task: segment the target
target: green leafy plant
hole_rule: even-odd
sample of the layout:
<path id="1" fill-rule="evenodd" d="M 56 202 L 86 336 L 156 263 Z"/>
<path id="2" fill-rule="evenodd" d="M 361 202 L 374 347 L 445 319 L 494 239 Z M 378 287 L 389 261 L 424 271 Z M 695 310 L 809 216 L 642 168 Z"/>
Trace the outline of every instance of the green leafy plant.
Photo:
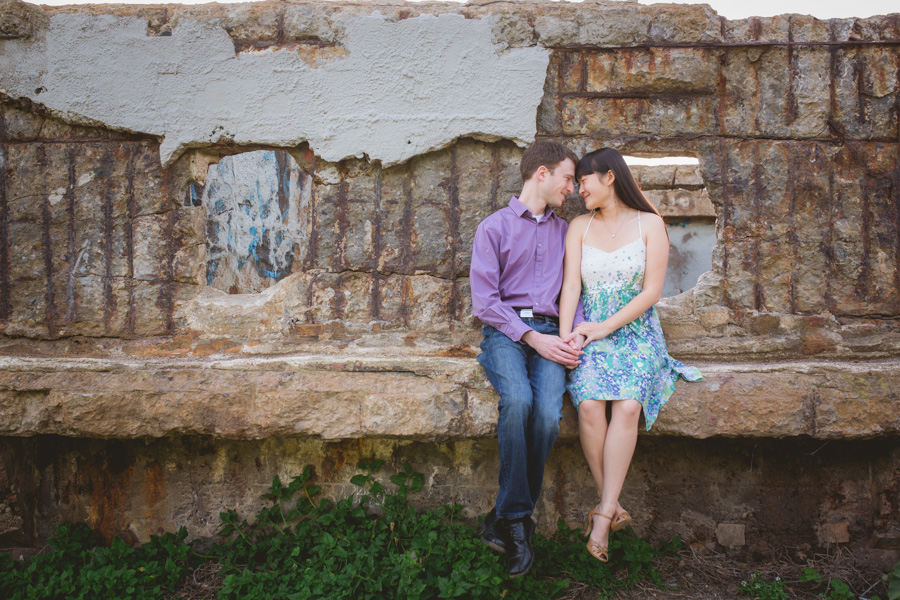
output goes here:
<path id="1" fill-rule="evenodd" d="M 51 550 L 19 564 L 0 553 L 0 597 L 16 600 L 111 600 L 172 598 L 189 569 L 212 561 L 218 564 L 221 583 L 217 593 L 220 600 L 383 598 L 549 599 L 563 594 L 575 580 L 593 587 L 602 599 L 643 582 L 663 583 L 652 562 L 662 552 L 676 552 L 681 546 L 677 537 L 659 551 L 631 533 L 616 534 L 611 540 L 612 563 L 600 564 L 584 550 L 584 537 L 560 519 L 557 532 L 551 537 L 535 534 L 538 567 L 532 576 L 509 580 L 503 560 L 483 545 L 474 530 L 464 522 L 460 505 L 446 505 L 420 511 L 409 503 L 409 496 L 423 488 L 425 478 L 408 464 L 388 478 L 380 474 L 384 461 L 374 460 L 359 463 L 360 472 L 350 480 L 359 490 L 337 502 L 319 497 L 320 491 L 309 467 L 285 485 L 277 476 L 263 496 L 267 503 L 252 519 L 244 519 L 233 509 L 220 513 L 219 539 L 205 554 L 198 554 L 186 540 L 186 530 L 153 537 L 147 544 L 131 549 L 119 538 L 107 547 L 84 525 L 62 525 L 50 541 Z"/>
<path id="2" fill-rule="evenodd" d="M 249 600 L 275 597 L 294 598 L 380 598 L 386 595 L 401 598 L 501 598 L 515 595 L 547 599 L 568 587 L 568 582 L 526 578 L 509 583 L 500 560 L 479 542 L 471 528 L 462 523 L 460 506 L 443 506 L 420 512 L 408 503 L 408 495 L 422 488 L 425 479 L 408 465 L 389 479 L 391 490 L 376 477 L 384 462 L 368 461 L 358 464 L 362 472 L 350 480 L 361 492 L 334 503 L 323 498 L 317 505 L 312 501 L 319 488 L 309 485 L 309 469 L 284 487 L 277 480 L 266 496 L 273 504 L 261 510 L 252 522 L 241 521 L 233 511 L 222 514 L 222 543 L 211 551 L 222 563 L 225 577 L 219 598 Z M 302 491 L 299 505 L 290 505 L 291 497 Z"/>
<path id="3" fill-rule="evenodd" d="M 821 597 L 827 600 L 856 600 L 856 595 L 851 590 L 850 586 L 848 584 L 837 578 L 833 578 L 829 581 L 829 585 L 826 593 L 821 595 Z"/>
<path id="4" fill-rule="evenodd" d="M 849 585 L 838 578 L 832 578 L 828 583 L 825 591 L 818 596 L 826 600 L 855 600 L 856 596 L 851 590 Z M 824 580 L 823 576 L 815 569 L 808 567 L 804 569 L 803 580 L 817 584 L 822 584 Z"/>
<path id="5" fill-rule="evenodd" d="M 823 579 L 822 575 L 815 569 L 808 567 L 804 569 L 803 577 L 802 577 L 804 581 L 808 581 L 816 583 L 822 583 Z"/>
<path id="6" fill-rule="evenodd" d="M 742 581 L 738 588 L 739 595 L 749 596 L 761 600 L 788 600 L 788 594 L 784 587 L 783 581 L 778 577 L 771 581 L 765 580 L 760 573 L 754 573 L 749 580 Z"/>
<path id="7" fill-rule="evenodd" d="M 130 548 L 120 538 L 116 538 L 109 547 L 99 546 L 97 536 L 86 526 L 65 524 L 56 528 L 54 536 L 49 540 L 50 552 L 39 555 L 24 563 L 13 562 L 7 554 L 4 561 L 0 561 L 0 590 L 11 600 L 72 599 L 78 600 L 100 598 L 107 600 L 134 599 L 141 600 L 162 599 L 174 592 L 177 584 L 187 571 L 191 546 L 186 542 L 187 531 L 182 527 L 177 534 L 167 533 L 162 536 L 152 536 L 149 542 L 137 548 Z"/>
<path id="8" fill-rule="evenodd" d="M 893 568 L 885 577 L 888 587 L 887 596 L 888 600 L 900 600 L 900 561 Z"/>

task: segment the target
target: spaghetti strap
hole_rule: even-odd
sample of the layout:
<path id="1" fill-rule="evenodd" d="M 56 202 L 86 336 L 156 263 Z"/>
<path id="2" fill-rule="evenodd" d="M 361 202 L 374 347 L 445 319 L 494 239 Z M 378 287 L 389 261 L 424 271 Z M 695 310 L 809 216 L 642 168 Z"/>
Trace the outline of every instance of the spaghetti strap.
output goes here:
<path id="1" fill-rule="evenodd" d="M 583 235 L 582 242 L 583 244 L 586 237 L 586 235 L 594 217 L 596 213 L 596 209 L 591 213 L 591 217 L 588 224 L 585 229 L 585 231 Z"/>
<path id="2" fill-rule="evenodd" d="M 641 220 L 640 219 L 641 215 L 641 211 L 638 211 L 638 219 L 639 233 L 639 237 L 642 238 Z"/>

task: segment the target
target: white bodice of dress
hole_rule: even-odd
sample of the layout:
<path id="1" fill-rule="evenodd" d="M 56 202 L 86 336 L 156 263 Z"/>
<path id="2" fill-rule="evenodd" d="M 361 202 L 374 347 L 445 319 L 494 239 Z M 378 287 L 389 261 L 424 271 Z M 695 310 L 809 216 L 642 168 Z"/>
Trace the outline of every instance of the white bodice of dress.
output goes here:
<path id="1" fill-rule="evenodd" d="M 642 285 L 645 262 L 646 249 L 642 237 L 638 238 L 612 252 L 607 252 L 583 243 L 582 248 L 581 270 L 583 290 L 589 292 L 598 288 L 621 288 L 636 285 Z"/>

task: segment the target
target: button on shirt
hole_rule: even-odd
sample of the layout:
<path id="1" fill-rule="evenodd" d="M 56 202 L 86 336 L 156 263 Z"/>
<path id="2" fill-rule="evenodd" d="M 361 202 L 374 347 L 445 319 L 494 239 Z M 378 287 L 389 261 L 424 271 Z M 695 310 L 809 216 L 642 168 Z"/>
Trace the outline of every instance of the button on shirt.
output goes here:
<path id="1" fill-rule="evenodd" d="M 470 272 L 473 312 L 483 323 L 493 326 L 516 342 L 532 328 L 525 324 L 516 312 L 515 308 L 532 308 L 535 315 L 560 316 L 558 303 L 563 277 L 563 260 L 568 224 L 548 207 L 539 222 L 517 198 L 513 195 L 507 207 L 494 213 L 480 223 L 475 234 Z M 582 304 L 579 300 L 573 327 L 584 321 Z"/>

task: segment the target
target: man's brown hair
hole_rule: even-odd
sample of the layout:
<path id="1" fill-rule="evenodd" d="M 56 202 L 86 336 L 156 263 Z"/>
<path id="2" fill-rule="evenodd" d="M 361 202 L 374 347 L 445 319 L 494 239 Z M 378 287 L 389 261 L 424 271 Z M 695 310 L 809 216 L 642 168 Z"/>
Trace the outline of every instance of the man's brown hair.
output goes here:
<path id="1" fill-rule="evenodd" d="M 552 172 L 558 165 L 566 159 L 572 160 L 573 164 L 578 164 L 578 158 L 575 153 L 561 143 L 550 140 L 537 140 L 524 151 L 520 164 L 520 172 L 524 183 L 537 171 L 540 166 L 544 166 Z"/>

